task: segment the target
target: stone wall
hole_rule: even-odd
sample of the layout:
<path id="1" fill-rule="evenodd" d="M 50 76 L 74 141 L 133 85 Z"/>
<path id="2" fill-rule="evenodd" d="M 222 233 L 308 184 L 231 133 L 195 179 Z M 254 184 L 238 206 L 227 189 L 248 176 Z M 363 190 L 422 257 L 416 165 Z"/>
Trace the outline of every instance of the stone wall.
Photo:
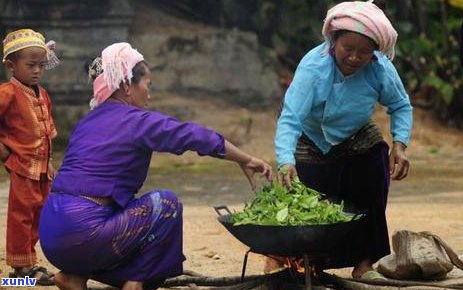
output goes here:
<path id="1" fill-rule="evenodd" d="M 61 61 L 60 66 L 53 70 L 45 73 L 42 83 L 52 95 L 55 103 L 80 104 L 88 101 L 91 93 L 87 78 L 84 72 L 84 63 L 88 58 L 96 56 L 106 46 L 114 42 L 128 41 L 128 30 L 132 23 L 134 15 L 133 8 L 128 0 L 81 0 L 77 1 L 57 0 L 7 0 L 2 15 L 2 24 L 7 32 L 22 28 L 31 28 L 40 32 L 45 36 L 46 40 L 55 40 L 57 44 L 57 54 Z"/>
<path id="2" fill-rule="evenodd" d="M 146 0 L 140 0 L 135 7 L 137 12 L 131 30 L 130 38 L 133 45 L 143 52 L 152 69 L 153 75 L 153 91 L 167 91 L 192 97 L 198 96 L 205 97 L 221 98 L 246 107 L 266 105 L 280 99 L 282 92 L 281 86 L 277 72 L 278 68 L 277 58 L 273 51 L 260 45 L 256 34 L 235 29 L 227 29 L 208 26 L 197 22 L 183 20 L 166 13 Z"/>
<path id="3" fill-rule="evenodd" d="M 87 80 L 83 67 L 86 60 L 97 55 L 106 46 L 114 42 L 129 41 L 144 54 L 153 71 L 153 92 L 169 92 L 182 95 L 223 98 L 238 104 L 261 106 L 281 97 L 281 88 L 276 70 L 277 60 L 270 50 L 261 47 L 255 34 L 241 31 L 216 28 L 182 20 L 162 11 L 149 0 L 94 0 L 69 1 L 65 0 L 3 0 L 5 4 L 2 15 L 2 23 L 7 31 L 27 27 L 35 29 L 43 33 L 47 40 L 52 39 L 57 42 L 57 54 L 62 62 L 58 68 L 45 74 L 43 83 L 52 95 L 56 104 L 85 104 L 90 99 L 91 87 Z"/>
<path id="4" fill-rule="evenodd" d="M 135 43 L 144 54 L 152 69 L 153 75 L 153 90 L 158 91 L 172 91 L 183 95 L 222 98 L 237 104 L 252 106 L 270 102 L 280 96 L 280 88 L 274 64 L 266 51 L 260 48 L 254 34 L 237 31 L 218 30 L 203 33 L 191 34 L 179 33 L 175 35 L 146 34 L 131 38 L 135 46 Z"/>

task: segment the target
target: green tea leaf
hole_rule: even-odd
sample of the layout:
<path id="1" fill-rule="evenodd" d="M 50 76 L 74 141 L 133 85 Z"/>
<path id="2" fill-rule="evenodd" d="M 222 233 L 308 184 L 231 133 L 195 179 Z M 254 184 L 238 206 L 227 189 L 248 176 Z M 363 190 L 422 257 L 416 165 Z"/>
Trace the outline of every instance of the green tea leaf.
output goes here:
<path id="1" fill-rule="evenodd" d="M 336 204 L 324 198 L 324 195 L 314 189 L 306 187 L 299 179 L 292 180 L 292 189 L 288 189 L 279 183 L 274 183 L 271 185 L 265 186 L 259 191 L 257 191 L 254 197 L 245 207 L 242 212 L 233 213 L 231 221 L 236 225 L 251 224 L 260 225 L 289 225 L 294 226 L 338 223 L 352 220 L 352 215 L 344 212 L 344 203 Z"/>
<path id="2" fill-rule="evenodd" d="M 276 217 L 277 221 L 281 223 L 285 220 L 287 219 L 288 215 L 288 208 L 287 206 L 277 212 Z"/>

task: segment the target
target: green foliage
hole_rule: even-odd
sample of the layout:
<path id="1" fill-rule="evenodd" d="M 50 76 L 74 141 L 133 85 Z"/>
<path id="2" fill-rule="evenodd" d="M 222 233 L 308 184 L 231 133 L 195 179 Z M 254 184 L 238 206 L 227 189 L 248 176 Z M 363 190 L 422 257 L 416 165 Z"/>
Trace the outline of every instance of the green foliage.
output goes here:
<path id="1" fill-rule="evenodd" d="M 459 27 L 463 20 L 461 6 L 456 5 L 456 1 L 416 0 L 402 0 L 398 1 L 387 1 L 386 15 L 390 18 L 399 35 L 394 62 L 415 106 L 419 106 L 424 102 L 427 108 L 431 108 L 437 115 L 463 127 L 463 98 L 462 73 L 459 56 Z M 162 0 L 210 24 L 232 27 L 255 32 L 263 45 L 273 48 L 288 71 L 294 71 L 299 61 L 307 51 L 322 41 L 321 28 L 328 8 L 342 1 L 318 0 L 258 0 L 254 1 L 242 0 L 184 0 L 172 1 Z"/>
<path id="2" fill-rule="evenodd" d="M 459 55 L 459 27 L 462 21 L 462 11 L 451 7 L 443 1 L 428 0 L 418 1 L 408 0 L 401 4 L 388 2 L 390 9 L 388 14 L 392 20 L 399 34 L 397 46 L 397 56 L 394 62 L 406 85 L 413 103 L 418 107 L 422 105 L 434 112 L 445 121 L 451 121 L 455 124 L 463 125 L 463 104 L 461 96 L 463 92 L 462 81 L 462 73 Z M 394 23 L 394 19 L 400 20 Z"/>
<path id="3" fill-rule="evenodd" d="M 257 192 L 250 204 L 246 205 L 243 211 L 232 214 L 232 221 L 234 225 L 252 224 L 261 225 L 285 225 L 296 226 L 307 225 L 328 224 L 351 221 L 353 216 L 343 211 L 343 203 L 339 204 L 335 204 L 324 198 L 322 194 L 315 190 L 304 186 L 297 178 L 293 180 L 291 190 L 277 183 L 263 187 L 260 191 Z"/>
<path id="4" fill-rule="evenodd" d="M 454 90 L 452 86 L 448 83 L 439 77 L 433 74 L 428 76 L 424 79 L 424 83 L 430 85 L 434 88 L 435 88 L 446 105 L 450 105 L 454 94 Z"/>

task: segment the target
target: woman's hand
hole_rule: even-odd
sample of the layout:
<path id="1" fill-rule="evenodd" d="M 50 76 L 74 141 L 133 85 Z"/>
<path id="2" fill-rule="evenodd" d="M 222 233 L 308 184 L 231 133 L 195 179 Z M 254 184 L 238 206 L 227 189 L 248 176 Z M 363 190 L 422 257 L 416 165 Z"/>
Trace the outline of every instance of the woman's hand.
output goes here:
<path id="1" fill-rule="evenodd" d="M 292 188 L 292 181 L 296 176 L 297 178 L 297 172 L 294 164 L 284 164 L 279 168 L 278 173 L 278 181 L 279 183 L 284 185 L 288 188 Z"/>
<path id="2" fill-rule="evenodd" d="M 262 160 L 246 153 L 225 139 L 224 143 L 225 147 L 225 154 L 224 159 L 229 160 L 236 162 L 240 166 L 250 183 L 253 190 L 257 187 L 253 177 L 256 172 L 262 173 L 263 177 L 264 175 L 268 181 L 271 182 L 273 177 L 272 168 L 271 166 Z"/>
<path id="3" fill-rule="evenodd" d="M 249 161 L 248 162 L 240 163 L 239 164 L 245 175 L 249 181 L 253 190 L 256 188 L 256 183 L 254 178 L 254 174 L 257 173 L 261 173 L 270 183 L 272 180 L 273 176 L 272 167 L 268 164 L 259 158 L 251 157 Z"/>
<path id="4" fill-rule="evenodd" d="M 394 142 L 389 156 L 389 169 L 391 176 L 391 180 L 400 180 L 404 178 L 408 175 L 409 165 L 409 161 L 405 154 L 406 146 L 400 142 Z"/>

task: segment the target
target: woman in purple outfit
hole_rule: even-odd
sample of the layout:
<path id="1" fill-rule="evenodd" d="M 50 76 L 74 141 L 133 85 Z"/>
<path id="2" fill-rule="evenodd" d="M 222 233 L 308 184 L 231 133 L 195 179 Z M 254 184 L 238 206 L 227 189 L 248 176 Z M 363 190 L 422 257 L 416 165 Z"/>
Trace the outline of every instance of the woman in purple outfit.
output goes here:
<path id="1" fill-rule="evenodd" d="M 134 197 L 145 180 L 153 151 L 181 154 L 187 150 L 195 151 L 202 156 L 207 155 L 233 161 L 239 164 L 252 186 L 256 186 L 252 176 L 257 172 L 262 173 L 268 180 L 272 179 L 272 167 L 260 159 L 250 156 L 233 145 L 218 133 L 197 124 L 181 122 L 160 113 L 146 110 L 151 83 L 149 69 L 141 54 L 126 43 L 117 43 L 104 48 L 101 58 L 97 58 L 89 68 L 93 80 L 94 96 L 91 102 L 93 110 L 81 120 L 73 132 L 61 167 L 52 185 L 52 191 L 42 211 L 39 229 L 41 246 L 45 255 L 51 263 L 61 270 L 55 277 L 55 283 L 61 289 L 85 289 L 89 278 L 124 289 L 155 289 L 161 285 L 166 277 L 182 274 L 182 262 L 186 259 L 182 253 L 182 206 L 174 193 L 166 190 L 154 190 L 138 198 Z"/>

